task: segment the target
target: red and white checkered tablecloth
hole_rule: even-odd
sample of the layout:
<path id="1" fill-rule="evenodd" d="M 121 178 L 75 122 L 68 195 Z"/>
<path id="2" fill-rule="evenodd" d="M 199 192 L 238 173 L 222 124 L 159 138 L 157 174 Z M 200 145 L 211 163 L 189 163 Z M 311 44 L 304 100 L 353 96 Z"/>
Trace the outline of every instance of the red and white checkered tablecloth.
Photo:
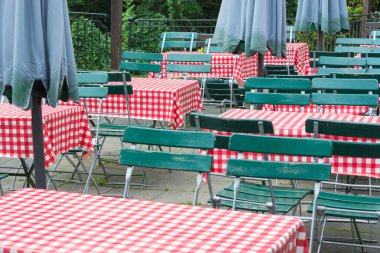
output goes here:
<path id="1" fill-rule="evenodd" d="M 75 148 L 81 147 L 88 151 L 93 151 L 92 139 L 87 116 L 82 107 L 78 106 L 58 106 L 56 109 L 49 106 L 43 106 L 42 111 L 45 163 L 46 168 L 55 161 L 55 157 L 62 153 Z M 26 111 L 13 106 L 9 104 L 0 104 L 0 157 L 13 158 L 34 158 L 33 148 L 31 117 L 31 110 Z"/>
<path id="2" fill-rule="evenodd" d="M 308 252 L 308 244 L 304 226 L 300 219 L 292 217 L 250 213 L 244 212 L 147 201 L 99 196 L 26 188 L 8 194 L 0 198 L 0 252 L 25 253 L 43 252 L 48 253 L 71 252 L 194 252 L 284 252 L 297 253 Z"/>
<path id="3" fill-rule="evenodd" d="M 133 95 L 129 96 L 130 113 L 131 118 L 140 119 L 155 120 L 169 122 L 169 126 L 176 129 L 183 124 L 185 115 L 193 111 L 202 110 L 201 105 L 200 87 L 198 81 L 194 80 L 163 79 L 141 78 L 133 78 L 131 84 L 133 88 Z M 114 116 L 122 118 L 127 117 L 127 108 L 124 95 L 110 95 L 103 100 L 102 115 L 107 116 Z M 98 99 L 86 99 L 89 113 L 98 113 Z M 116 82 L 115 85 L 120 84 Z"/>
<path id="4" fill-rule="evenodd" d="M 246 58 L 244 54 L 240 55 L 236 55 L 231 53 L 209 53 L 212 57 L 211 66 L 211 72 L 206 76 L 209 78 L 229 78 L 233 76 L 240 86 L 243 86 L 244 80 L 251 76 L 255 76 L 255 73 L 257 73 L 257 56 L 247 57 Z M 167 78 L 170 76 L 166 70 L 167 63 L 167 58 L 168 54 L 203 54 L 199 52 L 168 52 L 163 54 L 163 61 L 161 62 L 161 66 L 162 78 Z M 201 78 L 203 74 L 199 73 L 188 74 L 189 77 L 194 78 Z M 173 73 L 173 78 L 181 78 L 184 76 L 180 73 Z M 153 72 L 148 76 L 154 77 Z M 236 60 L 235 68 L 235 72 L 233 67 Z M 199 63 L 190 63 L 193 64 L 201 64 Z"/>
<path id="5" fill-rule="evenodd" d="M 274 134 L 278 136 L 295 137 L 314 137 L 310 134 L 305 132 L 305 121 L 309 118 L 317 118 L 333 120 L 368 123 L 376 123 L 380 124 L 380 117 L 359 116 L 350 114 L 308 113 L 270 111 L 239 109 L 232 109 L 220 115 L 220 117 L 229 118 L 254 119 L 264 119 L 272 121 L 274 129 Z M 373 177 L 380 178 L 380 159 L 334 156 L 324 161 L 332 164 L 332 173 Z M 212 171 L 216 173 L 225 173 L 227 159 L 232 158 L 237 158 L 238 153 L 236 152 L 220 149 L 209 150 L 209 154 L 213 155 L 213 166 Z M 270 155 L 269 158 L 277 161 L 285 161 L 314 162 L 311 157 L 301 157 L 277 155 Z M 371 139 L 353 138 L 321 135 L 322 138 L 334 140 L 369 142 L 376 142 L 376 139 Z M 244 159 L 262 159 L 262 155 L 251 153 L 244 153 Z M 228 134 L 230 133 L 215 132 L 219 134 Z"/>
<path id="6" fill-rule="evenodd" d="M 305 75 L 309 74 L 309 49 L 307 43 L 287 43 L 287 47 L 286 58 L 277 58 L 271 54 L 269 50 L 267 50 L 267 52 L 264 58 L 264 64 L 267 65 L 291 65 L 295 66 L 297 70 L 299 75 Z M 257 66 L 256 69 L 257 71 Z"/>
<path id="7" fill-rule="evenodd" d="M 323 105 L 325 106 L 321 106 L 321 112 L 326 113 L 338 113 L 336 114 L 344 113 L 358 115 L 362 115 L 368 111 L 370 107 L 366 106 L 351 106 L 345 105 L 341 106 L 341 105 L 336 106 L 332 105 Z M 275 106 L 271 105 L 264 105 L 262 110 L 272 111 L 293 112 L 297 112 L 314 113 L 318 112 L 318 106 L 316 105 L 312 105 L 301 107 L 302 106 L 292 105 L 279 105 Z M 373 111 L 373 115 L 375 115 L 376 111 Z"/>

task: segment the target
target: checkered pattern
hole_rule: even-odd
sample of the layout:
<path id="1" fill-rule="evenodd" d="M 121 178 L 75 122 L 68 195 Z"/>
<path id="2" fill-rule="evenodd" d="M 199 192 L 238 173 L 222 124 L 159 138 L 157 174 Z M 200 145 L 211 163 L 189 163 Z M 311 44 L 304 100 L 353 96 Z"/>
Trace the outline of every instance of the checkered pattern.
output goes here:
<path id="1" fill-rule="evenodd" d="M 281 112 L 275 111 L 266 111 L 235 109 L 231 109 L 219 117 L 230 118 L 255 119 L 264 119 L 272 121 L 274 129 L 274 134 L 278 136 L 295 137 L 312 137 L 312 135 L 305 132 L 304 125 L 307 118 L 318 118 L 332 120 L 336 120 L 367 123 L 376 123 L 380 124 L 380 117 L 367 117 L 348 114 L 333 114 Z M 324 161 L 332 164 L 332 173 L 375 177 L 380 179 L 380 159 L 355 158 L 334 156 Z M 209 150 L 209 154 L 213 155 L 213 166 L 212 171 L 216 173 L 225 173 L 226 169 L 226 161 L 230 158 L 237 158 L 237 152 L 219 149 Z M 277 155 L 270 155 L 270 159 L 282 161 L 314 162 L 311 157 L 301 157 Z M 354 141 L 369 142 L 376 142 L 376 139 L 368 139 L 326 136 L 319 137 L 334 140 Z M 261 155 L 253 153 L 244 153 L 244 159 L 264 159 Z M 229 133 L 215 132 L 219 134 L 227 134 Z"/>
<path id="2" fill-rule="evenodd" d="M 88 151 L 93 150 L 92 139 L 87 116 L 84 110 L 78 106 L 61 106 L 54 108 L 47 106 L 43 106 L 42 110 L 43 118 L 44 151 L 45 157 L 45 167 L 47 167 L 55 161 L 55 157 L 61 153 L 66 152 L 70 149 L 81 147 Z M 9 104 L 0 104 L 0 157 L 15 158 L 34 158 L 31 119 L 31 111 L 26 111 L 15 107 Z"/>
<path id="3" fill-rule="evenodd" d="M 211 66 L 211 72 L 206 76 L 209 78 L 229 78 L 233 76 L 240 86 L 243 86 L 244 80 L 249 77 L 254 76 L 257 71 L 257 56 L 247 57 L 246 58 L 244 54 L 240 55 L 236 55 L 229 53 L 209 53 L 212 57 Z M 169 52 L 163 54 L 163 61 L 161 62 L 161 66 L 162 78 L 167 78 L 170 76 L 166 70 L 167 63 L 167 58 L 168 54 L 179 53 L 184 54 L 188 54 L 191 52 Z M 192 73 L 187 76 L 193 78 L 202 78 L 202 73 Z M 173 78 L 181 78 L 184 76 L 180 73 L 173 73 Z M 201 54 L 203 53 L 193 52 L 190 54 Z M 234 71 L 234 61 L 236 61 L 235 72 Z M 200 63 L 185 63 L 188 64 L 202 64 Z M 154 77 L 153 72 L 148 76 Z"/>
<path id="4" fill-rule="evenodd" d="M 163 79 L 141 78 L 133 78 L 131 84 L 133 88 L 133 95 L 129 96 L 130 113 L 131 118 L 153 120 L 168 122 L 171 128 L 176 129 L 183 124 L 185 115 L 193 111 L 202 110 L 201 105 L 200 87 L 198 81 L 192 80 Z M 113 116 L 123 118 L 127 117 L 127 107 L 124 95 L 110 95 L 102 101 L 102 116 Z M 98 99 L 86 99 L 89 113 L 98 113 L 98 109 L 99 103 Z M 123 83 L 114 82 L 115 85 Z M 83 106 L 83 101 L 80 102 Z"/>
<path id="5" fill-rule="evenodd" d="M 291 65 L 296 66 L 297 71 L 300 75 L 304 75 L 308 74 L 309 68 L 309 52 L 308 45 L 305 43 L 288 43 L 287 46 L 286 58 L 277 58 L 271 54 L 269 50 L 267 50 L 267 52 L 264 58 L 264 61 L 266 65 Z"/>
<path id="6" fill-rule="evenodd" d="M 131 199 L 124 199 L 27 188 L 7 194 L 0 199 L 0 251 L 13 253 L 36 252 L 153 252 L 290 252 L 298 253 L 307 252 L 307 238 L 304 226 L 300 219 L 292 217 L 258 214 L 236 211 L 146 201 Z"/>
<path id="7" fill-rule="evenodd" d="M 337 105 L 339 106 L 329 105 L 323 105 L 325 106 L 321 106 L 320 111 L 326 113 L 344 113 L 358 115 L 362 115 L 368 111 L 370 107 L 366 106 L 343 106 Z M 316 105 L 305 106 L 303 107 L 295 105 L 276 105 L 278 106 L 270 105 L 264 105 L 263 108 L 265 110 L 272 111 L 293 112 L 297 112 L 314 113 L 318 112 L 318 106 Z M 375 114 L 375 111 L 372 113 Z"/>

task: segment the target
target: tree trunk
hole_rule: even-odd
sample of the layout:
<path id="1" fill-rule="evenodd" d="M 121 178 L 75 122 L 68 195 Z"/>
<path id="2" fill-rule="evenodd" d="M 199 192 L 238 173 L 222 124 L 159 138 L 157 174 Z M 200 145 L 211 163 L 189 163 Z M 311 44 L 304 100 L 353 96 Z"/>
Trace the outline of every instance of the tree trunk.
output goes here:
<path id="1" fill-rule="evenodd" d="M 360 37 L 366 37 L 368 36 L 367 32 L 367 24 L 368 14 L 370 13 L 370 9 L 371 3 L 372 0 L 363 0 L 363 6 L 362 13 L 363 17 L 362 18 L 362 36 Z"/>

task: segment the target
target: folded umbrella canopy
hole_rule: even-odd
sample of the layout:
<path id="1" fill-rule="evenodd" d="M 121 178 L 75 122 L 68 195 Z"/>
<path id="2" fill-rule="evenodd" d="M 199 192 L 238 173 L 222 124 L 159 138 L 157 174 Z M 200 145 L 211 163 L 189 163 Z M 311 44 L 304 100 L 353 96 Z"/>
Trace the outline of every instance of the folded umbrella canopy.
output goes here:
<path id="1" fill-rule="evenodd" d="M 298 31 L 306 32 L 310 30 L 317 30 L 319 33 L 318 50 L 323 50 L 323 32 L 331 34 L 338 32 L 342 30 L 348 30 L 350 29 L 348 17 L 347 5 L 346 0 L 298 0 L 297 13 L 296 15 L 295 30 Z"/>
<path id="2" fill-rule="evenodd" d="M 278 58 L 286 56 L 286 7 L 285 0 L 223 0 L 221 6 L 213 38 L 213 42 L 217 44 L 227 52 L 237 52 L 241 49 L 248 56 L 252 56 L 257 52 L 262 55 L 265 55 L 267 49 Z"/>
<path id="3" fill-rule="evenodd" d="M 78 101 L 78 96 L 75 61 L 74 57 L 67 4 L 67 0 L 0 0 L 0 94 L 7 94 L 13 104 L 24 109 L 32 109 L 32 124 L 34 147 L 34 159 L 36 182 L 36 187 L 46 188 L 45 176 L 41 110 L 41 98 L 45 97 L 48 104 L 55 107 L 59 99 L 67 100 L 68 98 Z"/>

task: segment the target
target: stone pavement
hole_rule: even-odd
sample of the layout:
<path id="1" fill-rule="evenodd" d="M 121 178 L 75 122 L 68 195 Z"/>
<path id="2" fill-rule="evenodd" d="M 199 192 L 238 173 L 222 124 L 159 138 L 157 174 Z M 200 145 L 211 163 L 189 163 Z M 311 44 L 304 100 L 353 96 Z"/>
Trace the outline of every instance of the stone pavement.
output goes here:
<path id="1" fill-rule="evenodd" d="M 190 205 L 193 201 L 196 174 L 192 173 L 165 170 L 151 169 L 148 168 L 146 181 L 149 186 L 131 186 L 130 193 L 133 198 L 156 201 L 186 204 Z M 107 161 L 105 165 L 107 169 L 107 173 L 111 176 L 106 180 L 100 167 L 96 169 L 96 180 L 100 187 L 102 195 L 113 196 L 122 196 L 123 190 L 125 168 L 113 162 Z M 74 192 L 82 192 L 84 184 L 78 184 L 69 181 L 71 174 L 67 173 L 58 173 L 54 176 L 65 179 L 63 181 L 57 182 L 58 186 L 58 190 Z M 347 237 L 352 237 L 350 226 L 346 223 L 333 223 L 328 228 L 328 234 L 332 236 Z M 104 154 L 110 154 L 117 155 L 111 158 L 117 159 L 120 148 L 120 141 L 114 138 L 111 138 L 106 141 L 103 151 Z M 224 177 L 216 176 L 212 176 L 212 183 L 215 193 L 233 181 Z M 201 188 L 198 204 L 212 208 L 207 202 L 210 196 L 207 185 L 204 183 Z M 322 252 L 355 252 L 353 248 L 332 246 L 328 245 L 324 247 Z M 134 171 L 133 183 L 140 184 L 143 182 L 143 170 L 140 168 Z M 0 166 L 18 166 L 18 161 L 13 159 L 0 159 Z M 372 239 L 380 240 L 380 232 L 379 223 L 372 226 Z M 364 238 L 370 238 L 368 227 L 361 223 L 360 227 Z M 7 193 L 12 185 L 12 177 L 3 181 L 4 189 Z M 70 166 L 67 162 L 63 162 L 58 170 L 65 171 L 72 171 Z M 22 176 L 16 179 L 16 188 L 22 187 L 24 182 Z M 206 113 L 218 113 L 218 110 L 207 108 Z M 90 189 L 90 194 L 97 194 L 93 185 Z M 372 249 L 366 252 L 380 252 Z M 91 160 L 86 162 L 89 168 Z M 307 210 L 307 205 L 304 205 L 303 210 Z M 312 185 L 302 185 L 302 187 Z M 361 252 L 358 248 L 356 252 Z M 111 182 L 119 184 L 110 184 Z M 310 225 L 306 222 L 306 226 Z"/>

